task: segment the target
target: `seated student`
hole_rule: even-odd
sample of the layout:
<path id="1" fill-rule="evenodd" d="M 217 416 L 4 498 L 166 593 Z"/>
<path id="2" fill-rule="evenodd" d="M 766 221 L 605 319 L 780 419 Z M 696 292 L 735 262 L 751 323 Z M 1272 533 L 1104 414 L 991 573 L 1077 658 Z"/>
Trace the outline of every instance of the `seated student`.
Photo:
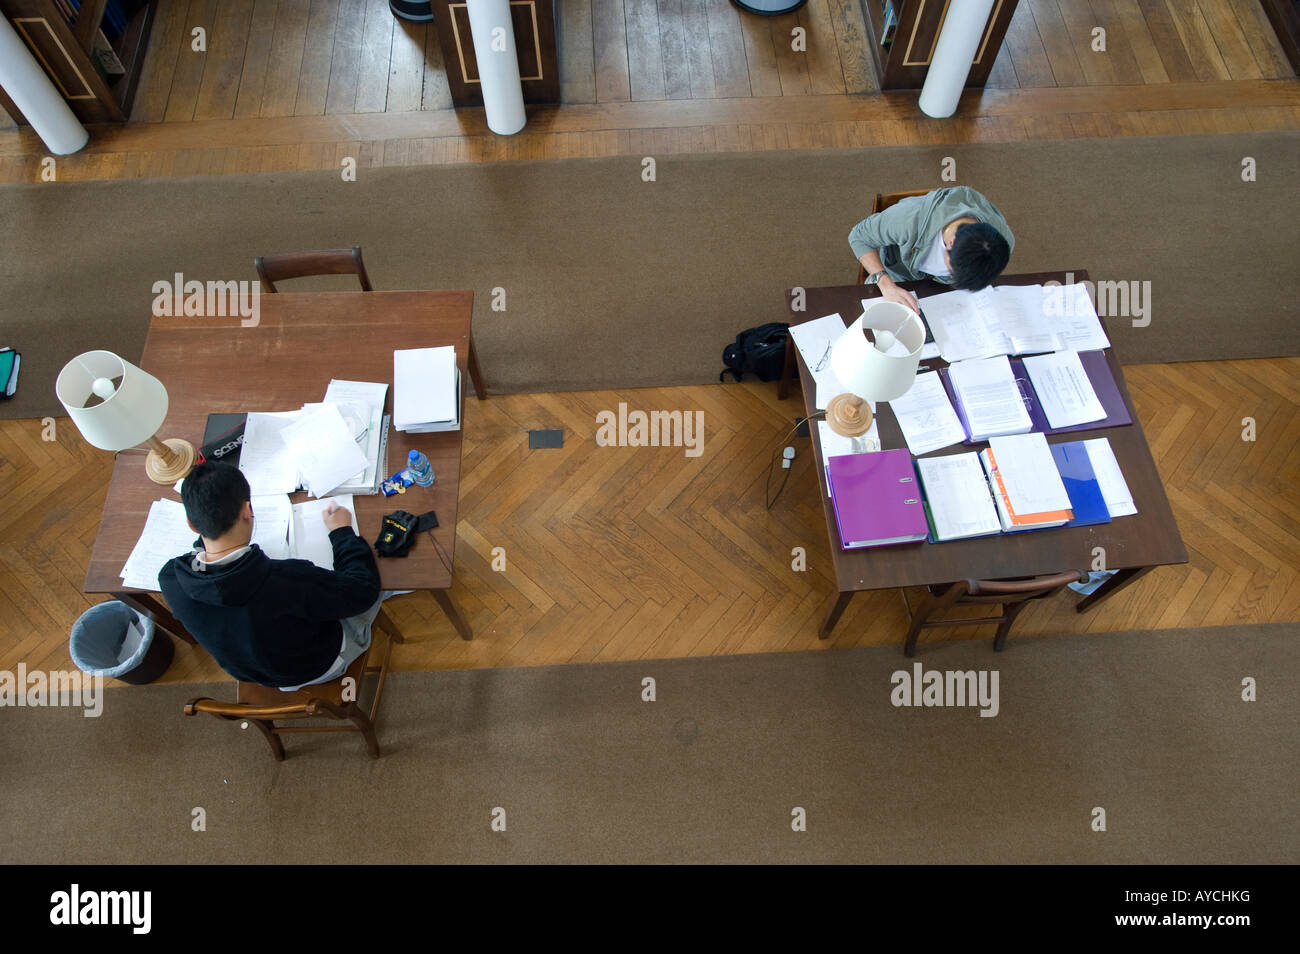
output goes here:
<path id="1" fill-rule="evenodd" d="M 919 312 L 916 297 L 896 283 L 928 278 L 974 292 L 988 286 L 1005 268 L 1015 240 L 1002 214 L 983 195 L 967 186 L 937 189 L 923 196 L 908 197 L 858 223 L 849 233 L 849 245 L 867 272 L 867 283 L 878 283 L 883 298 L 901 303 Z"/>
<path id="2" fill-rule="evenodd" d="M 247 480 L 237 467 L 210 461 L 197 466 L 184 480 L 181 495 L 190 527 L 201 536 L 202 548 L 170 560 L 159 573 L 160 588 L 173 613 L 228 674 L 240 680 L 288 690 L 338 678 L 369 645 L 370 626 L 381 605 L 380 575 L 370 545 L 353 531 L 350 511 L 332 504 L 322 514 L 333 549 L 335 570 L 328 571 L 302 559 L 272 560 L 251 540 L 254 519 Z"/>

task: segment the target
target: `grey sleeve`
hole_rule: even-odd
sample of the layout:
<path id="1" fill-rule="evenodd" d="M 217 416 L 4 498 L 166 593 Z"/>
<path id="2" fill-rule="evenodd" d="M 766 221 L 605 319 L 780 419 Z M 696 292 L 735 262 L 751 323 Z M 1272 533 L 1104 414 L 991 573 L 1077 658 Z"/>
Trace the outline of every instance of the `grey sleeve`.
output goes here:
<path id="1" fill-rule="evenodd" d="M 868 252 L 892 245 L 905 246 L 914 243 L 917 237 L 914 233 L 917 227 L 917 211 L 924 197 L 912 197 L 899 202 L 882 212 L 874 214 L 858 223 L 849 233 L 849 242 L 855 257 L 859 259 Z"/>

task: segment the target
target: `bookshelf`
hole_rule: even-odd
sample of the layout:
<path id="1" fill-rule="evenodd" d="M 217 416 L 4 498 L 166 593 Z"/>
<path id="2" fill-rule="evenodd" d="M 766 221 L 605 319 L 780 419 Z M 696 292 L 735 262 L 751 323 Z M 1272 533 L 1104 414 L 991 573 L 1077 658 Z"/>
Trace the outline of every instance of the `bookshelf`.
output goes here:
<path id="1" fill-rule="evenodd" d="M 82 123 L 124 123 L 128 119 L 144 61 L 158 0 L 0 0 L 0 9 L 39 62 Z M 28 124 L 12 102 L 0 90 L 0 105 L 19 123 Z"/>
<path id="2" fill-rule="evenodd" d="M 867 42 L 883 89 L 918 89 L 923 85 L 930 60 L 950 0 L 861 0 L 868 32 Z M 996 0 L 987 25 L 984 38 L 966 84 L 968 88 L 981 88 L 985 85 L 1019 0 Z"/>

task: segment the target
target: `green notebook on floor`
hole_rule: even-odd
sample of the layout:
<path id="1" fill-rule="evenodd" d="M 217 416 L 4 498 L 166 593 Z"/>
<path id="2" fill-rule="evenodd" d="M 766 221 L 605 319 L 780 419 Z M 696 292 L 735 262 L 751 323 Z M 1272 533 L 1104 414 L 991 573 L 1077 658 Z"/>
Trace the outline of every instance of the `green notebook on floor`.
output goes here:
<path id="1" fill-rule="evenodd" d="M 16 390 L 21 358 L 21 354 L 7 347 L 0 350 L 0 395 L 4 398 L 12 397 Z"/>

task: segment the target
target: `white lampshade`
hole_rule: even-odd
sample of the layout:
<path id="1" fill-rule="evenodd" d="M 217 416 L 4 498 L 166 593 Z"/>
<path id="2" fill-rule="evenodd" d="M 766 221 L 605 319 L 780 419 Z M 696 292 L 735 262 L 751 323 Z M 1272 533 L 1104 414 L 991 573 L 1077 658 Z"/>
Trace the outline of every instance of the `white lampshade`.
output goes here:
<path id="1" fill-rule="evenodd" d="M 896 302 L 881 300 L 871 303 L 832 347 L 831 366 L 835 375 L 849 392 L 867 401 L 888 401 L 903 396 L 913 384 L 925 338 L 925 328 L 919 317 L 909 308 Z M 884 350 L 867 339 L 864 332 L 869 327 Z"/>
<path id="2" fill-rule="evenodd" d="M 61 371 L 56 382 L 57 396 L 88 443 L 103 450 L 118 451 L 144 443 L 158 432 L 167 415 L 168 397 L 165 387 L 157 378 L 110 352 L 90 351 L 73 358 Z"/>

